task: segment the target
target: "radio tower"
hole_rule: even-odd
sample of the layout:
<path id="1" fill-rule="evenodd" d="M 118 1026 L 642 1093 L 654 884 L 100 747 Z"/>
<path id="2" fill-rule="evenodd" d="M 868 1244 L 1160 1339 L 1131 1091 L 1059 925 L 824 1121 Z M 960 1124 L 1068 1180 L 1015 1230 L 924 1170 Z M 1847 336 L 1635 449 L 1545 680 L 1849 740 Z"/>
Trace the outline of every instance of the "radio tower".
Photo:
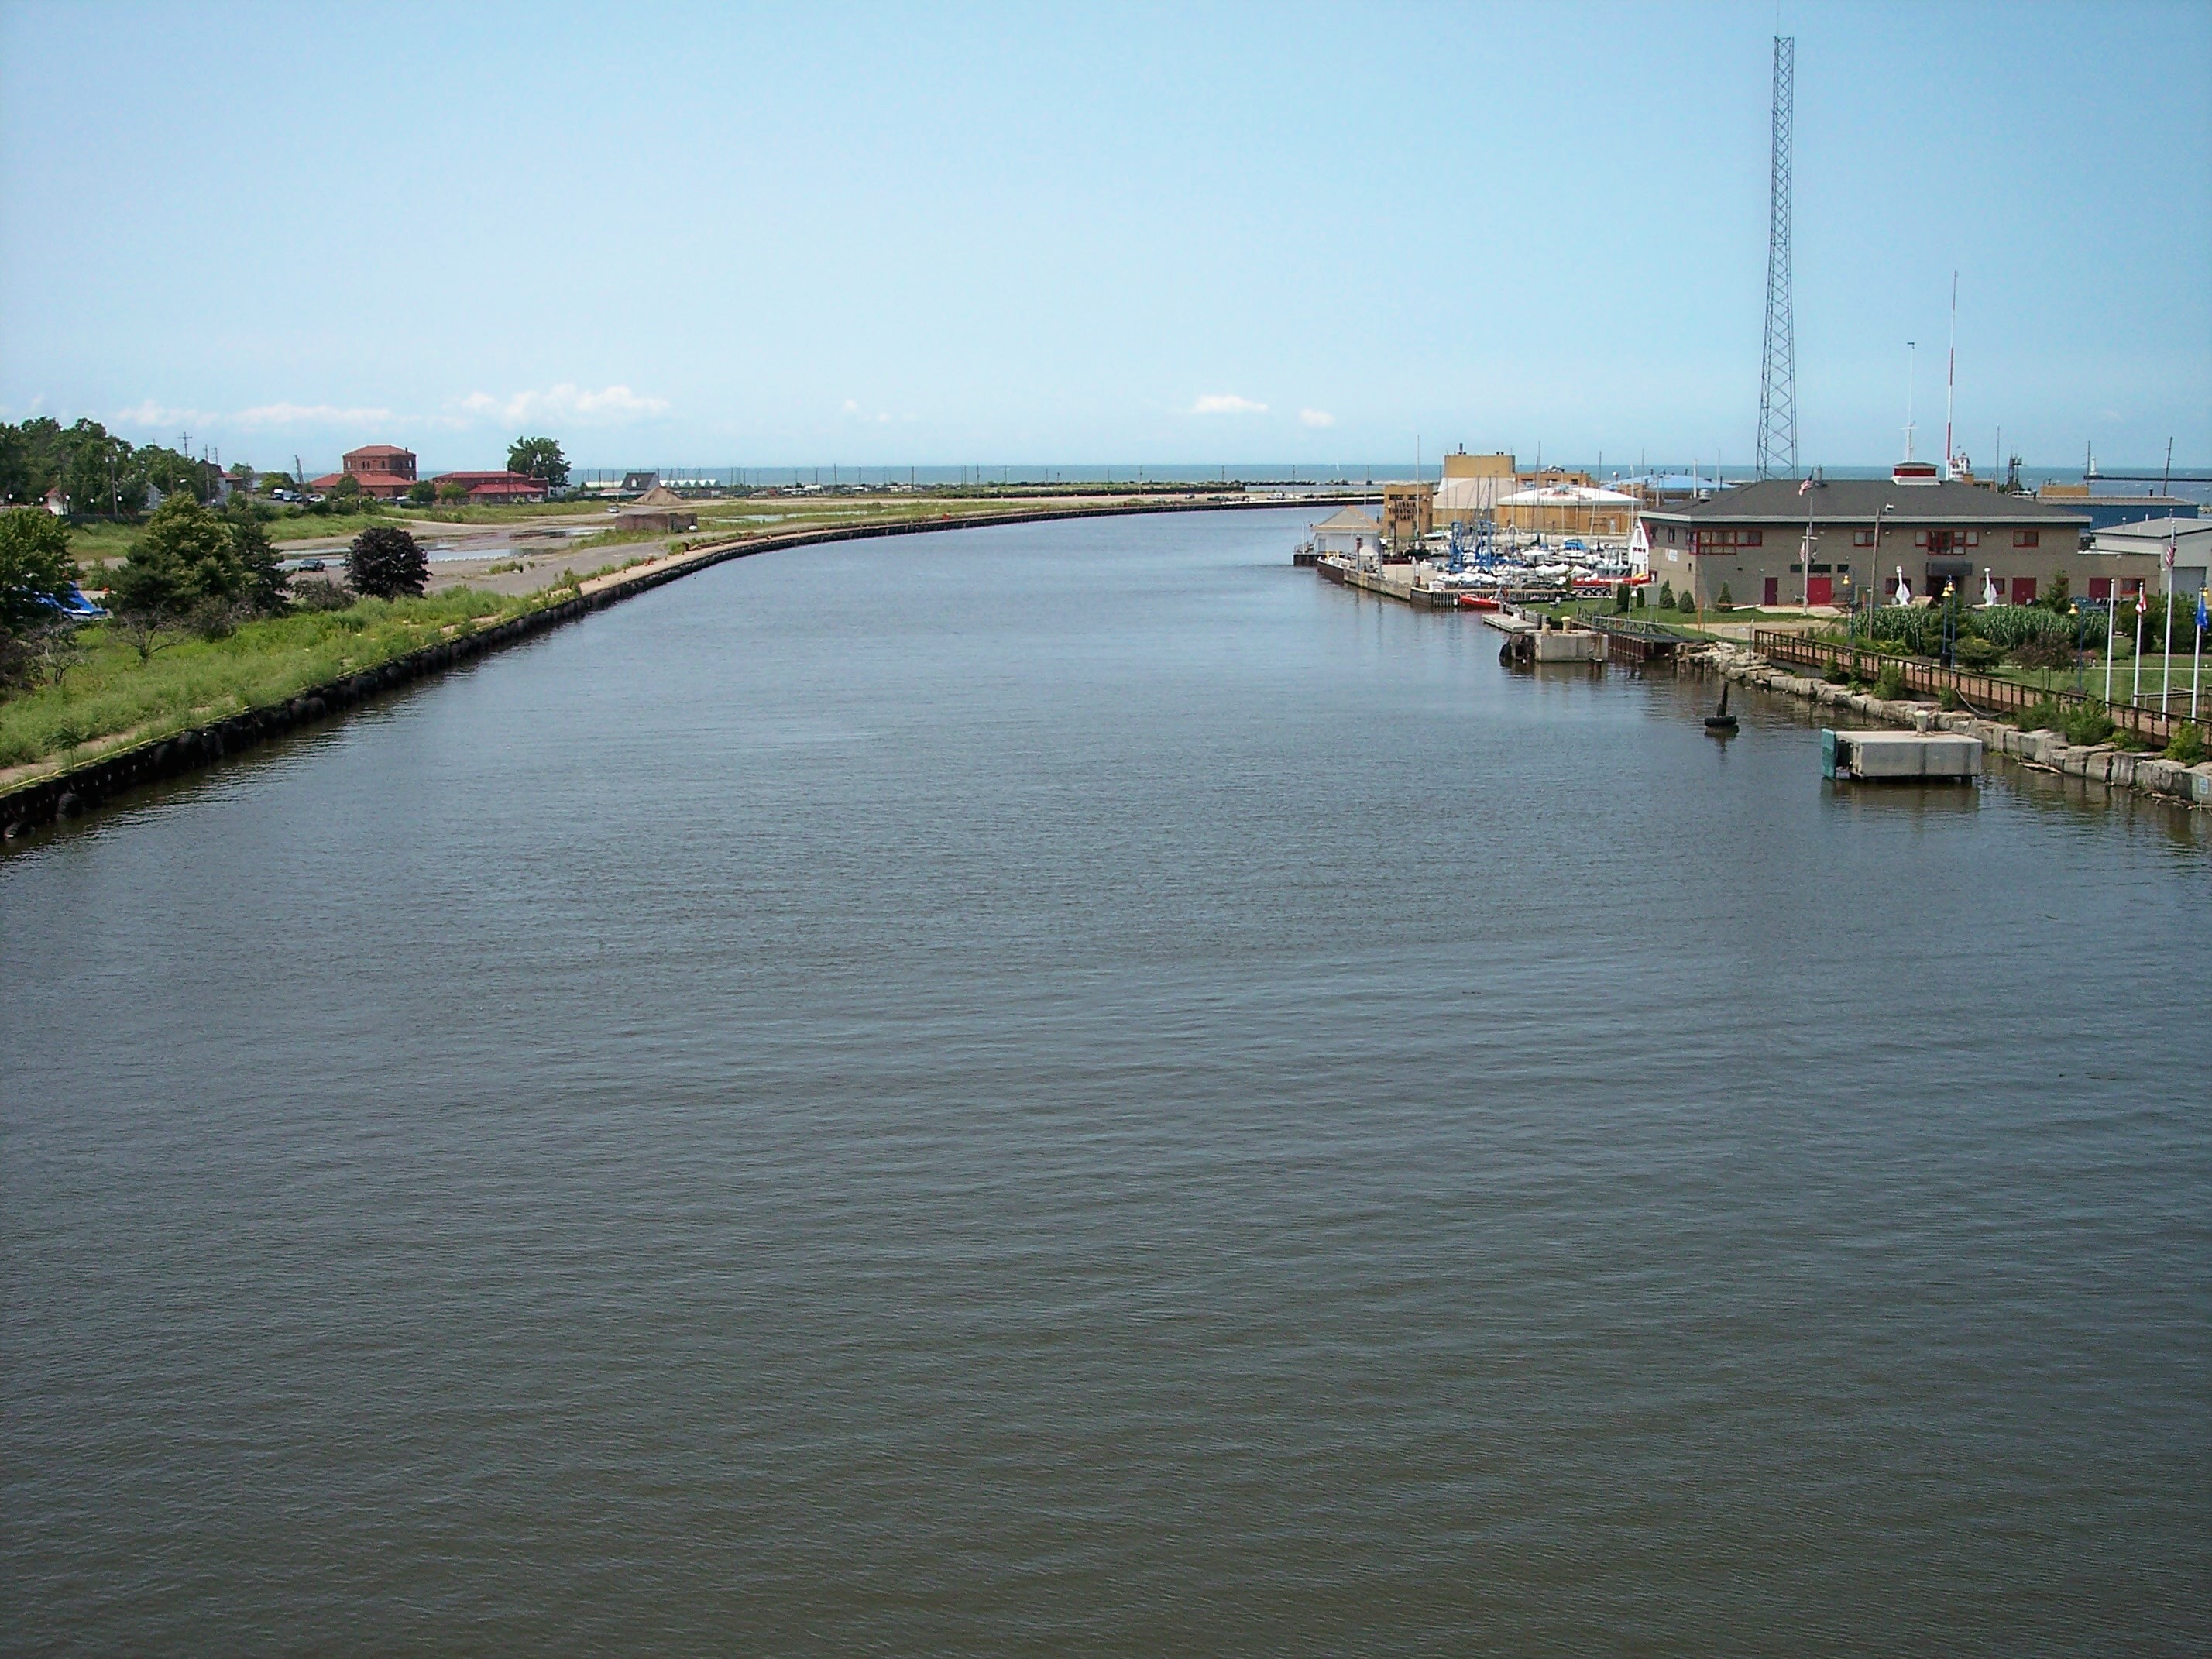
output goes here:
<path id="1" fill-rule="evenodd" d="M 1777 37 L 1773 43 L 1769 249 L 1760 403 L 1756 450 L 1757 477 L 1794 476 L 1797 469 L 1797 437 L 1790 262 L 1794 79 L 1794 37 Z"/>

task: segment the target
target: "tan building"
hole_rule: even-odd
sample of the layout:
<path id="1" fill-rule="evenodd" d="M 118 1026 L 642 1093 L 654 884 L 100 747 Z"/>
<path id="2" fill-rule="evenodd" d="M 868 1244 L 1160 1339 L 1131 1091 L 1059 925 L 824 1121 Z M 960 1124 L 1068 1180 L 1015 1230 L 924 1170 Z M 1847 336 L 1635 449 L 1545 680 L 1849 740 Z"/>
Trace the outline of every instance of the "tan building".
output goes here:
<path id="1" fill-rule="evenodd" d="M 1500 530 L 1542 535 L 1612 539 L 1626 538 L 1637 515 L 1638 503 L 1632 495 L 1584 483 L 1558 483 L 1517 490 L 1499 499 L 1495 520 Z"/>
<path id="2" fill-rule="evenodd" d="M 1463 451 L 1444 456 L 1442 478 L 1437 487 L 1431 512 L 1437 524 L 1457 524 L 1472 526 L 1494 518 L 1498 500 L 1519 488 L 1514 455 L 1502 453 L 1469 455 Z"/>
<path id="3" fill-rule="evenodd" d="M 2129 592 L 2131 582 L 2156 577 L 2156 560 L 2146 556 L 2094 556 L 2083 550 L 2087 519 L 2050 502 L 1959 483 L 1771 479 L 1722 491 L 1708 501 L 1671 509 L 1644 508 L 1638 521 L 1653 577 L 1712 605 L 1724 584 L 1736 605 L 1843 605 L 1892 600 L 1901 573 L 1914 599 L 1940 597 L 1948 584 L 1977 605 L 1993 593 L 2002 602 L 2027 603 L 2048 595 L 2060 575 L 2075 597 L 2090 598 L 2094 580 Z"/>
<path id="4" fill-rule="evenodd" d="M 1389 482 L 1382 485 L 1382 527 L 1388 547 L 1395 553 L 1411 554 L 1433 526 L 1433 505 L 1437 487 L 1432 482 Z"/>

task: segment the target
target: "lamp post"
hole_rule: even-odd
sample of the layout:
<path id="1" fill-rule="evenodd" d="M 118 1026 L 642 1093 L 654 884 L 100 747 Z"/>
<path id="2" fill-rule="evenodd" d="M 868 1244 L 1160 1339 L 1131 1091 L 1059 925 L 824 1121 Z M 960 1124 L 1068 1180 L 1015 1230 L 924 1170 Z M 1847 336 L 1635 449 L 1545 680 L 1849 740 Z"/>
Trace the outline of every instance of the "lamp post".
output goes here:
<path id="1" fill-rule="evenodd" d="M 2115 635 L 2118 599 L 2118 596 L 2117 586 L 2118 579 L 2115 576 L 2112 586 L 2107 596 L 2106 605 L 2108 626 L 2106 665 L 2104 701 L 2108 711 L 2112 702 L 2113 654 L 2116 642 Z"/>
<path id="2" fill-rule="evenodd" d="M 2078 602 L 2069 602 L 2069 614 L 2074 620 L 2075 635 L 2076 679 L 2076 695 L 2081 694 L 2083 689 L 2083 647 L 2082 644 L 2083 627 Z"/>
<path id="3" fill-rule="evenodd" d="M 1947 670 L 1954 667 L 1955 625 L 1955 583 L 1948 578 L 1942 597 L 1942 606 L 1941 662 Z"/>

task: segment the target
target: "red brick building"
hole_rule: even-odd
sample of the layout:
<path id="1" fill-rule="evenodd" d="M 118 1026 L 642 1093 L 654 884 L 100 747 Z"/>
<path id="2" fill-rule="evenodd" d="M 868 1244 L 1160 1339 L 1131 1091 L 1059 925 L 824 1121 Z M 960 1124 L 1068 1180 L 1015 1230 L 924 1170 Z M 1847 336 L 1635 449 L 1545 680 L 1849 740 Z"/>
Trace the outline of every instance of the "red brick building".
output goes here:
<path id="1" fill-rule="evenodd" d="M 415 453 L 394 445 L 371 445 L 346 453 L 343 458 L 341 472 L 314 480 L 309 487 L 326 494 L 346 477 L 352 477 L 362 493 L 381 499 L 396 500 L 404 496 L 416 481 L 417 459 Z"/>
<path id="2" fill-rule="evenodd" d="M 549 490 L 544 480 L 505 471 L 458 471 L 438 475 L 433 481 L 441 493 L 450 485 L 465 489 L 471 502 L 538 502 L 546 500 Z"/>

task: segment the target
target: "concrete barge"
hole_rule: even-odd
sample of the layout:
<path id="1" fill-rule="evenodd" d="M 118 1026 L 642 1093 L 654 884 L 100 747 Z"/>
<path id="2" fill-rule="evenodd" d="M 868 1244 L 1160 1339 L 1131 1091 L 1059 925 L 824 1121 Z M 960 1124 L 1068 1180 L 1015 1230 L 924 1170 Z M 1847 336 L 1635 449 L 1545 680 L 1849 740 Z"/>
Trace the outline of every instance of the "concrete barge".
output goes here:
<path id="1" fill-rule="evenodd" d="M 1980 776 L 1984 769 L 1984 745 L 1978 738 L 1954 733 L 1892 731 L 1841 731 L 1825 727 L 1821 733 L 1822 775 L 1831 780 L 1882 781 L 1966 781 Z"/>

